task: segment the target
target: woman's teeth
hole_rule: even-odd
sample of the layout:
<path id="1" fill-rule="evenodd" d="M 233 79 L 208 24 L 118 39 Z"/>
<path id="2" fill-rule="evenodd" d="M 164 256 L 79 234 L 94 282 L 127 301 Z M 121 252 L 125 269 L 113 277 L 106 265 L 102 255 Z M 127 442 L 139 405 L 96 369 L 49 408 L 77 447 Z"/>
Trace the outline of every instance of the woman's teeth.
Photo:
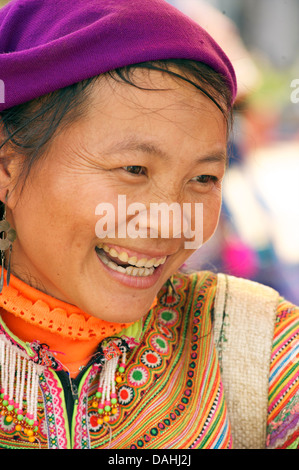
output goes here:
<path id="1" fill-rule="evenodd" d="M 129 275 L 136 276 L 144 277 L 152 275 L 156 267 L 160 265 L 165 263 L 167 257 L 159 258 L 154 258 L 150 259 L 144 258 L 138 260 L 137 257 L 129 257 L 128 253 L 124 252 L 119 253 L 113 248 L 111 248 L 103 244 L 97 247 L 97 251 L 98 255 L 103 263 L 112 269 L 121 273 Z M 106 254 L 107 253 L 112 257 L 118 259 L 121 263 L 125 263 L 131 266 L 122 266 L 111 260 Z"/>

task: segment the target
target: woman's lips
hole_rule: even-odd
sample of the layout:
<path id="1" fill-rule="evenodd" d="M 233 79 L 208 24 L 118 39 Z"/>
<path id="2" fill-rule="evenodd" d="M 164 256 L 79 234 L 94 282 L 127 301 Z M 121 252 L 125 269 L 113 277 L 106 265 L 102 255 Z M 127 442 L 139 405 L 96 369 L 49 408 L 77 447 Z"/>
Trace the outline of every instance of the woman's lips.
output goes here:
<path id="1" fill-rule="evenodd" d="M 132 265 L 140 268 L 142 267 L 147 268 L 156 267 L 162 264 L 164 264 L 168 256 L 164 254 L 155 254 L 157 253 L 146 254 L 133 251 L 132 250 L 114 245 L 110 245 L 102 243 L 95 248 L 103 250 L 108 258 L 120 265 L 125 265 L 123 264 Z"/>
<path id="2" fill-rule="evenodd" d="M 120 282 L 130 287 L 141 288 L 146 288 L 150 287 L 156 283 L 160 276 L 167 258 L 167 256 L 152 259 L 141 257 L 145 255 L 140 255 L 139 259 L 135 256 L 129 256 L 134 252 L 120 247 L 113 247 L 102 244 L 95 249 L 98 258 L 104 268 L 111 276 Z M 124 253 L 128 256 L 123 255 Z"/>

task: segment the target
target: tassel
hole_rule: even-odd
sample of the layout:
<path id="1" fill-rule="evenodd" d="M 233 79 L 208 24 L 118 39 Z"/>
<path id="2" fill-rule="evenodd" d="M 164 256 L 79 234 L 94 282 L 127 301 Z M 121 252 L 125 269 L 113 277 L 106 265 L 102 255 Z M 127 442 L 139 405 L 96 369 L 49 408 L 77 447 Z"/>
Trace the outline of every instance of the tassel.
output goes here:
<path id="1" fill-rule="evenodd" d="M 0 367 L 1 371 L 0 380 L 0 414 L 5 417 L 7 423 L 14 422 L 16 431 L 24 433 L 28 438 L 29 442 L 35 442 L 38 429 L 37 413 L 39 378 L 40 367 L 29 359 L 15 346 L 4 340 L 0 340 Z M 26 411 L 23 404 L 26 396 Z"/>
<path id="2" fill-rule="evenodd" d="M 107 342 L 103 342 L 102 347 L 102 368 L 99 377 L 98 388 L 93 403 L 93 407 L 97 409 L 99 415 L 98 424 L 102 425 L 105 423 L 109 423 L 111 416 L 116 414 L 119 406 L 118 401 L 117 388 L 123 380 L 126 364 L 126 351 L 128 347 L 124 340 L 117 339 Z"/>

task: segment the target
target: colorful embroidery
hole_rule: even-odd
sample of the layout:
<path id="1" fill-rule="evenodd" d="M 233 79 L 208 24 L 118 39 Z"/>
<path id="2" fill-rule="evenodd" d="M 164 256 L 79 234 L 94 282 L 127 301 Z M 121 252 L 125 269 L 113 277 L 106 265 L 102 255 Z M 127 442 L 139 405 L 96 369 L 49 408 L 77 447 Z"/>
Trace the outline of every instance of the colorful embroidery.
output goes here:
<path id="1" fill-rule="evenodd" d="M 146 384 L 150 376 L 147 368 L 146 367 L 138 366 L 133 366 L 127 373 L 127 378 L 128 384 L 132 386 L 132 387 L 136 387 L 141 386 Z"/>
<path id="2" fill-rule="evenodd" d="M 186 448 L 215 447 L 228 448 L 232 446 L 230 429 L 227 417 L 219 370 L 211 333 L 211 317 L 209 313 L 213 302 L 202 302 L 203 297 L 208 296 L 212 298 L 215 287 L 215 277 L 206 275 L 199 280 L 195 275 L 192 279 L 179 275 L 176 284 L 177 304 L 176 308 L 165 306 L 160 300 L 164 295 L 163 290 L 154 310 L 145 319 L 144 333 L 140 347 L 135 350 L 129 360 L 124 384 L 119 388 L 121 405 L 119 416 L 111 426 L 112 434 L 111 442 L 108 431 L 104 428 L 93 444 L 93 447 L 109 448 Z"/>
<path id="3" fill-rule="evenodd" d="M 120 387 L 118 393 L 119 403 L 122 405 L 127 405 L 131 403 L 134 397 L 135 393 L 133 388 L 126 385 L 124 385 Z"/>
<path id="4" fill-rule="evenodd" d="M 64 411 L 62 399 L 62 388 L 53 373 L 46 369 L 40 378 L 40 386 L 43 396 L 45 405 L 44 410 L 47 429 L 48 447 L 52 449 L 65 449 L 68 445 L 66 415 Z"/>
<path id="5" fill-rule="evenodd" d="M 270 369 L 269 390 L 268 427 L 267 444 L 268 448 L 299 448 L 299 371 L 298 367 L 299 361 L 299 308 L 291 307 L 289 303 L 281 300 L 278 310 L 276 321 Z"/>
<path id="6" fill-rule="evenodd" d="M 169 350 L 169 348 L 167 340 L 161 335 L 156 334 L 151 337 L 151 344 L 156 351 L 160 354 L 168 354 Z"/>
<path id="7" fill-rule="evenodd" d="M 161 357 L 158 353 L 153 350 L 147 350 L 142 354 L 141 358 L 141 362 L 147 366 L 149 368 L 155 368 L 159 367 L 162 363 L 162 361 Z"/>
<path id="8" fill-rule="evenodd" d="M 178 315 L 177 311 L 173 310 L 169 308 L 164 308 L 166 309 L 161 309 L 158 313 L 158 318 L 162 324 L 166 326 L 170 326 L 174 325 L 177 321 L 178 319 Z"/>
<path id="9" fill-rule="evenodd" d="M 31 349 L 34 354 L 34 355 L 31 360 L 35 363 L 42 366 L 54 369 L 55 370 L 62 370 L 62 365 L 56 361 L 55 357 L 54 356 L 54 352 L 49 350 L 49 346 L 45 344 L 41 344 L 39 341 L 35 341 L 30 344 Z"/>
<path id="10" fill-rule="evenodd" d="M 90 448 L 90 436 L 89 432 L 90 430 L 88 426 L 89 420 L 89 396 L 90 390 L 92 390 L 91 386 L 95 379 L 97 375 L 98 368 L 95 364 L 87 372 L 81 382 L 82 386 L 79 390 L 79 394 L 78 401 L 75 405 L 74 413 L 75 417 L 75 424 L 73 428 L 73 447 L 76 449 L 83 449 Z"/>

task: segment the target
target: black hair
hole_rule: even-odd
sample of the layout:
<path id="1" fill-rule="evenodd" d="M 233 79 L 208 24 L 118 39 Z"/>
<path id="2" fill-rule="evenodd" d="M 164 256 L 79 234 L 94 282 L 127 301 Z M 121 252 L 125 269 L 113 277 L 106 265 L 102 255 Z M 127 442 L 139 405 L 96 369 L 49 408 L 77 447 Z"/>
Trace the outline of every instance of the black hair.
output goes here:
<path id="1" fill-rule="evenodd" d="M 91 87 L 101 75 L 58 90 L 33 100 L 5 110 L 0 113 L 0 121 L 2 132 L 0 143 L 0 150 L 6 145 L 10 146 L 13 152 L 3 152 L 3 158 L 10 158 L 15 154 L 25 156 L 20 177 L 25 181 L 33 165 L 45 152 L 55 133 L 81 116 L 85 111 L 86 98 Z M 224 78 L 208 66 L 202 63 L 183 59 L 146 62 L 127 66 L 103 74 L 136 87 L 140 88 L 134 81 L 134 70 L 139 69 L 155 70 L 167 73 L 177 79 L 183 80 L 193 85 L 202 93 L 209 97 L 221 111 L 225 117 L 230 131 L 232 119 L 231 101 L 232 99 L 230 90 L 226 83 Z"/>

